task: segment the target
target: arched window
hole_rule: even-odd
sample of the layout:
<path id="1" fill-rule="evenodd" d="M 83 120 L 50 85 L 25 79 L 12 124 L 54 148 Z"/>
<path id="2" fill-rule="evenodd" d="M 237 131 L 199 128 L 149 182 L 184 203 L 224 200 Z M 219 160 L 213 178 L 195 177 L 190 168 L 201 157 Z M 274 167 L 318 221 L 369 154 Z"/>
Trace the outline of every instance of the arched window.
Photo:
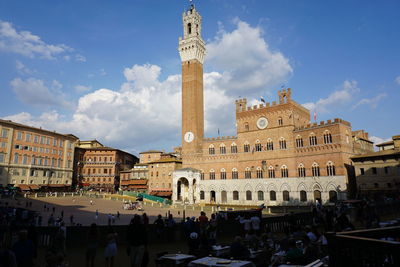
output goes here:
<path id="1" fill-rule="evenodd" d="M 313 146 L 317 145 L 317 138 L 315 134 L 313 133 L 311 133 L 309 137 L 310 146 Z"/>
<path id="2" fill-rule="evenodd" d="M 270 196 L 270 201 L 276 201 L 276 192 L 275 191 L 271 191 L 269 192 Z"/>
<path id="3" fill-rule="evenodd" d="M 238 179 L 238 172 L 236 168 L 233 168 L 232 171 L 232 179 Z"/>
<path id="4" fill-rule="evenodd" d="M 233 191 L 233 194 L 232 199 L 235 200 L 239 200 L 239 192 L 237 191 Z"/>
<path id="5" fill-rule="evenodd" d="M 247 179 L 251 179 L 251 169 L 248 167 L 246 167 L 245 172 L 245 178 Z"/>
<path id="6" fill-rule="evenodd" d="M 210 180 L 215 180 L 215 171 L 212 169 L 211 168 L 209 175 L 210 176 Z"/>
<path id="7" fill-rule="evenodd" d="M 224 168 L 222 168 L 220 174 L 220 178 L 221 180 L 225 180 L 226 178 L 226 172 Z"/>
<path id="8" fill-rule="evenodd" d="M 333 190 L 330 190 L 329 193 L 329 202 L 336 202 L 337 200 L 337 192 Z"/>
<path id="9" fill-rule="evenodd" d="M 220 147 L 220 154 L 226 154 L 226 148 L 224 144 L 221 144 Z"/>
<path id="10" fill-rule="evenodd" d="M 283 165 L 281 168 L 281 177 L 283 178 L 287 178 L 288 176 L 288 170 L 286 165 Z"/>
<path id="11" fill-rule="evenodd" d="M 215 149 L 214 145 L 211 144 L 208 149 L 209 149 L 209 153 L 210 155 L 214 155 L 215 153 Z"/>
<path id="12" fill-rule="evenodd" d="M 249 123 L 245 122 L 247 123 L 244 123 L 244 125 L 245 131 L 249 131 Z"/>
<path id="13" fill-rule="evenodd" d="M 324 143 L 326 144 L 328 144 L 332 143 L 332 136 L 331 134 L 327 129 L 324 133 Z"/>
<path id="14" fill-rule="evenodd" d="M 252 200 L 252 192 L 249 190 L 247 190 L 246 193 L 246 200 Z"/>
<path id="15" fill-rule="evenodd" d="M 204 200 L 205 198 L 205 192 L 204 191 L 200 191 L 200 200 Z"/>
<path id="16" fill-rule="evenodd" d="M 279 117 L 278 120 L 278 125 L 281 126 L 283 125 L 283 121 L 282 117 Z"/>
<path id="17" fill-rule="evenodd" d="M 189 36 L 190 35 L 192 31 L 191 24 L 192 23 L 188 23 L 187 28 Z"/>
<path id="18" fill-rule="evenodd" d="M 259 201 L 263 201 L 264 199 L 264 192 L 260 190 L 260 191 L 257 192 L 258 199 Z"/>
<path id="19" fill-rule="evenodd" d="M 261 179 L 262 177 L 263 179 L 263 171 L 261 167 L 257 167 L 256 174 L 257 178 Z"/>
<path id="20" fill-rule="evenodd" d="M 231 153 L 237 153 L 237 145 L 234 143 L 232 143 L 231 146 Z"/>
<path id="21" fill-rule="evenodd" d="M 319 177 L 320 175 L 320 170 L 319 166 L 315 161 L 312 165 L 312 176 L 315 177 Z"/>
<path id="22" fill-rule="evenodd" d="M 204 171 L 202 170 L 200 170 L 201 174 L 200 172 L 200 180 L 204 180 Z"/>
<path id="23" fill-rule="evenodd" d="M 272 139 L 269 138 L 267 139 L 266 150 L 272 151 L 273 149 L 273 143 Z"/>
<path id="24" fill-rule="evenodd" d="M 298 175 L 299 177 L 303 177 L 307 176 L 305 174 L 305 168 L 303 164 L 301 164 L 303 163 L 299 164 L 298 169 Z"/>
<path id="25" fill-rule="evenodd" d="M 300 201 L 302 202 L 306 202 L 307 200 L 307 195 L 306 191 L 302 190 L 300 192 Z"/>
<path id="26" fill-rule="evenodd" d="M 333 163 L 334 162 L 329 161 L 327 164 L 327 176 L 333 176 L 337 175 L 335 173 L 335 167 Z"/>
<path id="27" fill-rule="evenodd" d="M 275 171 L 273 167 L 274 166 L 270 166 L 268 169 L 268 177 L 271 178 L 275 178 Z"/>
<path id="28" fill-rule="evenodd" d="M 296 138 L 296 147 L 299 148 L 303 147 L 303 140 L 301 136 L 299 134 Z"/>
<path id="29" fill-rule="evenodd" d="M 286 141 L 282 136 L 279 141 L 280 150 L 281 149 L 287 149 L 286 142 Z"/>
<path id="30" fill-rule="evenodd" d="M 259 140 L 256 140 L 255 149 L 256 152 L 258 152 L 262 151 L 262 146 Z"/>
<path id="31" fill-rule="evenodd" d="M 282 192 L 283 201 L 289 201 L 290 199 L 289 191 L 285 190 Z"/>
<path id="32" fill-rule="evenodd" d="M 248 142 L 246 141 L 244 145 L 244 152 L 250 152 L 250 146 Z"/>

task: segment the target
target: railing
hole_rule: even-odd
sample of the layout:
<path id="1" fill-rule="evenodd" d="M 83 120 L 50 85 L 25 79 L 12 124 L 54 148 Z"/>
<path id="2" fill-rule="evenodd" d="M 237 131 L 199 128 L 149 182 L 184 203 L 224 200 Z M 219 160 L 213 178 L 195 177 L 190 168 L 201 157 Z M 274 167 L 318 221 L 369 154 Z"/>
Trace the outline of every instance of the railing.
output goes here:
<path id="1" fill-rule="evenodd" d="M 382 266 L 389 267 L 400 266 L 400 242 L 384 240 L 380 240 L 390 238 L 397 241 L 400 236 L 400 227 L 390 227 L 388 228 L 335 233 L 328 233 L 327 235 L 329 250 L 329 267 L 344 266 L 366 266 L 375 267 Z"/>
<path id="2" fill-rule="evenodd" d="M 292 227 L 297 226 L 303 226 L 308 225 L 312 223 L 312 213 L 310 212 L 306 212 L 304 213 L 299 213 L 281 216 L 271 217 L 267 217 L 262 219 L 263 224 L 267 227 L 269 231 L 274 232 L 285 232 L 289 231 Z"/>

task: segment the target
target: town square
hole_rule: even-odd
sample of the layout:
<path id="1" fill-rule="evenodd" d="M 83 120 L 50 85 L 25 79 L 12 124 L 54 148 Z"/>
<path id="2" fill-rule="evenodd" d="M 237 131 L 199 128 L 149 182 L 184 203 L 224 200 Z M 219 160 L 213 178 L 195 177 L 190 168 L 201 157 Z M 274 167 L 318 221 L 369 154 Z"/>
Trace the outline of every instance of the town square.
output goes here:
<path id="1" fill-rule="evenodd" d="M 0 65 L 2 72 L 0 85 L 0 266 L 58 266 L 283 266 L 400 266 L 400 122 L 397 110 L 400 97 L 400 48 L 398 2 L 393 0 L 381 2 L 356 0 L 333 2 L 312 0 L 290 1 L 201 0 L 97 1 L 21 1 L 1 0 L 0 5 Z"/>

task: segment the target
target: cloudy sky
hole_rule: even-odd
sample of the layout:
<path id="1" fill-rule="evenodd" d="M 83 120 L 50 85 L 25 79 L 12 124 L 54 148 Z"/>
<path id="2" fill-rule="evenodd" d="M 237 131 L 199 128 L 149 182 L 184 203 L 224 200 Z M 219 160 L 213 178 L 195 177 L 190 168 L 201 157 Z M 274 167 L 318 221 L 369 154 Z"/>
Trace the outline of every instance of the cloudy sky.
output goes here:
<path id="1" fill-rule="evenodd" d="M 63 1 L 59 0 L 0 0 L 0 117 L 27 124 L 61 132 L 75 134 L 83 140 L 96 138 L 104 144 L 135 153 L 150 149 L 162 149 L 168 151 L 180 144 L 181 92 L 180 59 L 177 51 L 178 39 L 182 34 L 182 12 L 188 5 L 188 0 L 120 0 L 116 1 L 76 0 Z M 316 113 L 318 121 L 339 117 L 351 122 L 354 130 L 363 129 L 369 132 L 372 140 L 380 142 L 400 133 L 399 103 L 400 99 L 400 2 L 395 0 L 373 1 L 263 0 L 197 0 L 196 5 L 203 18 L 203 38 L 207 44 L 207 55 L 204 68 L 205 93 L 206 137 L 216 136 L 219 128 L 221 135 L 235 135 L 234 100 L 240 97 L 247 97 L 250 103 L 257 103 L 262 95 L 268 102 L 277 100 L 277 91 L 283 86 L 292 88 L 294 99 Z"/>

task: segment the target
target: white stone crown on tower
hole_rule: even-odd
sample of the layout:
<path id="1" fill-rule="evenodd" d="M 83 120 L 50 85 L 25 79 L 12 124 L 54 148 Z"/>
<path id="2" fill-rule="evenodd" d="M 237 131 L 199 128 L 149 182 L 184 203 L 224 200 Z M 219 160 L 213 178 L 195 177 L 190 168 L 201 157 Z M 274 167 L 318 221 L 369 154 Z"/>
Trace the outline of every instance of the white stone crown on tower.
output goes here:
<path id="1" fill-rule="evenodd" d="M 179 39 L 179 48 L 178 48 L 182 62 L 193 60 L 198 60 L 202 65 L 204 61 L 204 57 L 206 53 L 205 44 L 201 36 L 201 17 L 193 5 L 188 10 L 183 13 L 183 39 L 181 36 Z"/>

